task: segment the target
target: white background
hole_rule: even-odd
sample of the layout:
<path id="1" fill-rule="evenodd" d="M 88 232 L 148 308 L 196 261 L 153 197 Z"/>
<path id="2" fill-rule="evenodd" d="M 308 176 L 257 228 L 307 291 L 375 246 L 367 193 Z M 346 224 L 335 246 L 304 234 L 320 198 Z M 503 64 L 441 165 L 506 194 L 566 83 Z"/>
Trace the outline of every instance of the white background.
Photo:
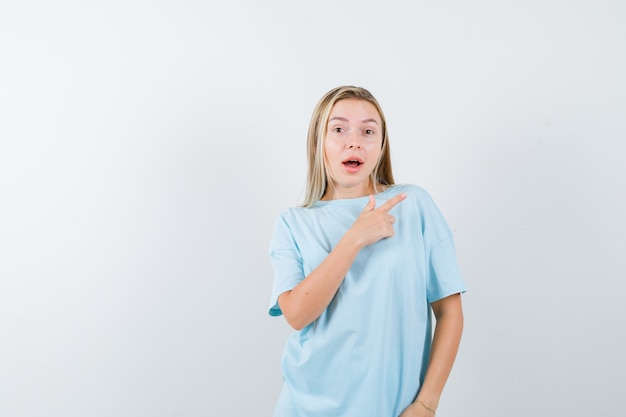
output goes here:
<path id="1" fill-rule="evenodd" d="M 626 360 L 624 293 L 626 234 L 626 3 L 620 0 L 462 1 L 146 1 L 2 1 L 0 11 L 0 416 L 47 416 L 270 416 L 281 385 L 280 358 L 289 329 L 282 319 L 267 316 L 272 274 L 266 250 L 277 213 L 302 201 L 305 178 L 305 135 L 316 100 L 335 85 L 352 84 L 368 88 L 381 102 L 390 126 L 393 165 L 397 182 L 419 184 L 433 195 L 455 232 L 460 262 L 469 290 L 464 299 L 467 329 L 437 416 L 623 416 Z"/>

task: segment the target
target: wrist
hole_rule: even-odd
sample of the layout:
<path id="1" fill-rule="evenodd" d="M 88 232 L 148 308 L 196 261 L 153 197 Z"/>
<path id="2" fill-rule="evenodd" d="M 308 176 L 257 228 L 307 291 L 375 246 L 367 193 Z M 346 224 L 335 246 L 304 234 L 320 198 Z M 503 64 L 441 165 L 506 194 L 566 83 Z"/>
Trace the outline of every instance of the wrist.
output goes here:
<path id="1" fill-rule="evenodd" d="M 421 388 L 416 398 L 416 402 L 418 400 L 431 407 L 436 409 L 438 407 L 441 394 L 441 391 L 436 389 L 430 385 L 426 382 Z"/>
<path id="2" fill-rule="evenodd" d="M 436 407 L 429 405 L 418 399 L 416 401 L 418 407 L 420 407 L 426 410 L 434 415 L 436 414 Z"/>
<path id="3" fill-rule="evenodd" d="M 365 245 L 362 238 L 357 234 L 353 232 L 350 228 L 344 235 L 340 242 L 347 247 L 349 251 L 354 252 L 354 254 L 358 253 Z"/>
<path id="4" fill-rule="evenodd" d="M 421 392 L 418 396 L 415 401 L 419 407 L 424 408 L 432 413 L 435 413 L 438 407 L 439 403 L 439 397 L 435 395 L 429 395 L 425 392 Z"/>

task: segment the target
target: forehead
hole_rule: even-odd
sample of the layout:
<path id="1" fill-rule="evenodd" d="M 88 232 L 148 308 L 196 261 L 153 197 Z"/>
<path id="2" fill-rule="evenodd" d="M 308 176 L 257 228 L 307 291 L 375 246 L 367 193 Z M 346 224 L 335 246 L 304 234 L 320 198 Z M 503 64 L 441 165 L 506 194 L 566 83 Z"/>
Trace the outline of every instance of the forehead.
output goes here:
<path id="1" fill-rule="evenodd" d="M 381 119 L 380 115 L 376 107 L 371 103 L 365 100 L 352 98 L 344 99 L 336 102 L 331 110 L 329 119 L 335 117 L 340 117 L 350 119 L 356 119 L 357 121 L 369 119 L 374 119 L 380 123 Z"/>

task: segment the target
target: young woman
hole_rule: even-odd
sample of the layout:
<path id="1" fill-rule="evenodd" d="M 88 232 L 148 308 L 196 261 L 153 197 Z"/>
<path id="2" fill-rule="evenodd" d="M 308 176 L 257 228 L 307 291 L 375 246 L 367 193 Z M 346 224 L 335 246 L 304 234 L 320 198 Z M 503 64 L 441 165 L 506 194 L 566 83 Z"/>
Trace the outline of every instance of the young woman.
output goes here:
<path id="1" fill-rule="evenodd" d="M 454 361 L 462 333 L 463 317 L 460 294 L 466 290 L 457 266 L 452 233 L 427 192 L 413 185 L 395 185 L 392 174 L 386 122 L 378 102 L 366 89 L 355 87 L 339 87 L 328 92 L 315 107 L 308 133 L 308 178 L 304 206 L 284 211 L 277 220 L 270 247 L 270 257 L 275 271 L 269 314 L 276 317 L 282 314 L 295 331 L 287 342 L 282 362 L 284 385 L 275 410 L 274 417 L 390 417 L 433 416 Z M 431 313 L 437 318 L 433 336 Z"/>

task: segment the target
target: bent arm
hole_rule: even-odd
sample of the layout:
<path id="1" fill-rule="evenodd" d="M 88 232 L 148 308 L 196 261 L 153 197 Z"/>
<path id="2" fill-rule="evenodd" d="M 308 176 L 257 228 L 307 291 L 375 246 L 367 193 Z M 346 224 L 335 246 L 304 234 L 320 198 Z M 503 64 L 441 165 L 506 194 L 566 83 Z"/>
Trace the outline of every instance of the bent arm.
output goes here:
<path id="1" fill-rule="evenodd" d="M 459 346 L 463 328 L 463 314 L 460 294 L 454 294 L 430 304 L 437 319 L 429 363 L 424 382 L 416 399 L 401 416 L 432 416 L 439 404 L 440 397 L 453 365 Z"/>
<path id="2" fill-rule="evenodd" d="M 374 197 L 370 196 L 368 203 L 363 211 L 322 263 L 291 290 L 283 293 L 278 298 L 278 303 L 285 318 L 294 329 L 300 330 L 308 325 L 318 318 L 331 302 L 338 289 L 362 248 L 385 238 L 391 238 L 394 234 L 393 224 L 396 218 L 389 214 L 389 210 L 406 198 L 406 194 L 401 193 L 386 202 L 376 210 Z"/>
<path id="3" fill-rule="evenodd" d="M 286 320 L 294 329 L 300 330 L 318 318 L 330 303 L 357 256 L 360 249 L 359 245 L 351 237 L 347 232 L 337 245 L 320 265 L 295 287 L 291 290 L 283 293 L 278 297 L 278 303 Z"/>

